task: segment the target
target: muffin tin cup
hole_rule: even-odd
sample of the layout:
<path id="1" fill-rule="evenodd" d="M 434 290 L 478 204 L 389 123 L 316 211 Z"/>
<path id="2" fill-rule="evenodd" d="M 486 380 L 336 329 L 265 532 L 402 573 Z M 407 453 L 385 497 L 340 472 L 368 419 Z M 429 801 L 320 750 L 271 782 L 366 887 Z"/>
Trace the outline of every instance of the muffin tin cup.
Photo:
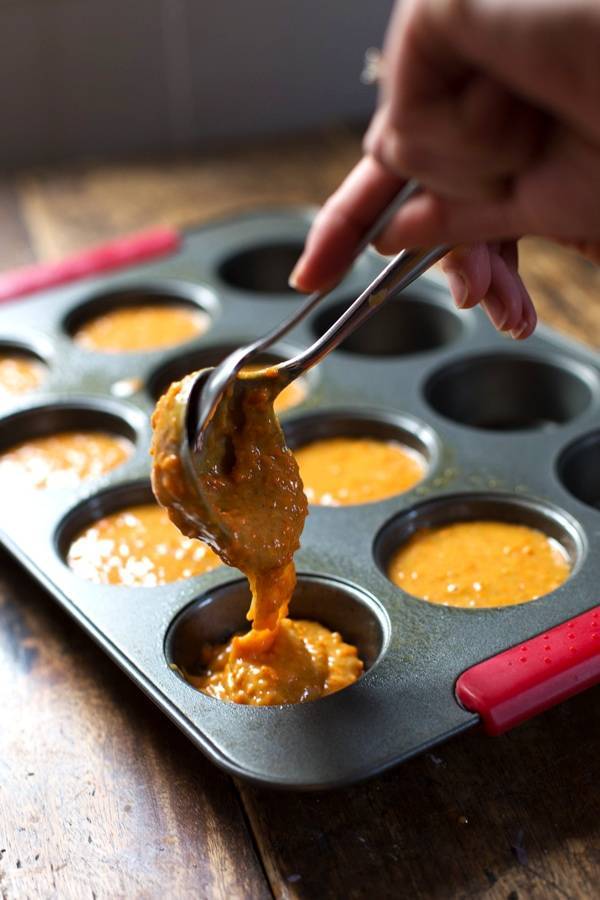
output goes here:
<path id="1" fill-rule="evenodd" d="M 342 632 L 346 641 L 355 645 L 367 671 L 371 670 L 388 647 L 390 630 L 389 619 L 383 607 L 367 594 L 356 587 L 340 580 L 300 573 L 289 612 L 290 618 L 316 620 L 333 631 Z M 243 579 L 225 583 L 208 592 L 184 609 L 171 624 L 165 639 L 165 656 L 169 665 L 178 670 L 198 674 L 198 649 L 205 643 L 217 644 L 226 642 L 233 634 L 247 631 L 250 626 L 246 616 L 251 600 L 247 580 Z"/>
<path id="2" fill-rule="evenodd" d="M 382 572 L 386 575 L 393 553 L 421 529 L 437 528 L 454 523 L 483 520 L 521 525 L 541 532 L 560 546 L 569 562 L 572 577 L 577 573 L 584 561 L 588 546 L 585 535 L 575 519 L 559 508 L 540 501 L 503 494 L 490 492 L 486 493 L 469 493 L 437 497 L 422 502 L 399 514 L 385 524 L 375 539 L 374 548 L 375 559 Z"/>
<path id="3" fill-rule="evenodd" d="M 49 291 L 0 310 L 0 343 L 35 349 L 48 366 L 48 378 L 33 397 L 24 396 L 0 408 L 0 446 L 62 426 L 66 410 L 70 427 L 109 427 L 135 439 L 135 454 L 121 468 L 71 490 L 36 492 L 33 501 L 0 504 L 0 537 L 5 545 L 191 739 L 223 769 L 264 785 L 308 790 L 346 784 L 381 771 L 476 724 L 480 718 L 456 701 L 455 681 L 466 670 L 595 606 L 600 575 L 598 487 L 600 366 L 596 355 L 543 329 L 523 347 L 498 336 L 479 311 L 457 312 L 437 277 L 421 278 L 403 297 L 381 310 L 351 342 L 331 355 L 312 373 L 305 401 L 282 416 L 290 444 L 340 433 L 404 440 L 425 455 L 428 467 L 424 480 L 406 493 L 360 507 L 311 507 L 296 562 L 300 580 L 290 613 L 318 618 L 357 645 L 366 664 L 363 676 L 347 689 L 313 702 L 293 706 L 258 708 L 220 702 L 193 689 L 172 666 L 191 659 L 197 639 L 225 639 L 242 625 L 249 594 L 239 574 L 223 565 L 204 575 L 154 588 L 97 585 L 81 581 L 64 563 L 69 544 L 78 529 L 108 512 L 149 499 L 149 417 L 156 399 L 170 378 L 217 360 L 229 347 L 254 338 L 288 315 L 296 296 L 285 287 L 287 269 L 301 245 L 311 217 L 304 209 L 255 212 L 188 232 L 176 254 L 119 274 Z M 541 528 L 564 544 L 574 564 L 570 578 L 557 590 L 534 601 L 500 609 L 446 608 L 415 599 L 390 583 L 385 573 L 387 555 L 417 524 L 481 514 L 485 511 Z M 70 339 L 69 328 L 93 311 L 144 290 L 156 296 L 167 287 L 174 298 L 191 297 L 211 314 L 211 329 L 185 344 L 143 354 L 87 354 Z M 273 352 L 276 359 L 309 344 L 335 314 L 339 305 L 357 296 L 382 263 L 374 253 L 366 253 L 332 295 Z M 115 385 L 131 384 L 122 394 Z"/>
<path id="4" fill-rule="evenodd" d="M 174 281 L 165 280 L 164 282 L 147 282 L 143 281 L 124 287 L 105 290 L 100 289 L 93 292 L 84 301 L 73 306 L 65 315 L 62 322 L 63 331 L 71 339 L 76 339 L 76 334 L 81 327 L 98 316 L 119 309 L 130 309 L 142 306 L 169 306 L 175 308 L 182 308 L 204 313 L 211 319 L 219 310 L 213 294 L 208 290 L 200 286 Z M 93 350 L 101 355 L 123 352 L 111 350 Z M 202 334 L 209 332 L 212 322 Z"/>
<path id="5" fill-rule="evenodd" d="M 428 403 L 439 413 L 454 421 L 482 430 L 501 431 L 539 430 L 564 424 L 576 418 L 591 406 L 597 387 L 597 377 L 594 371 L 567 358 L 551 361 L 544 357 L 524 352 L 517 354 L 506 352 L 467 357 L 442 368 L 428 379 L 424 392 Z"/>

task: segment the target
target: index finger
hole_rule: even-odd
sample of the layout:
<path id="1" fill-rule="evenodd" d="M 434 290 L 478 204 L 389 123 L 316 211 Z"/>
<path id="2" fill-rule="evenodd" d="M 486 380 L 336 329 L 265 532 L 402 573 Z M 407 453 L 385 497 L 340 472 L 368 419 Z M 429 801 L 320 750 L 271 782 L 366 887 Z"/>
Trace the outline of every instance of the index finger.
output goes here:
<path id="1" fill-rule="evenodd" d="M 352 263 L 359 242 L 380 213 L 404 184 L 404 180 L 390 173 L 371 157 L 366 156 L 357 164 L 334 194 L 329 198 L 316 217 L 307 237 L 305 248 L 290 277 L 290 286 L 305 292 L 324 290 L 337 283 Z"/>

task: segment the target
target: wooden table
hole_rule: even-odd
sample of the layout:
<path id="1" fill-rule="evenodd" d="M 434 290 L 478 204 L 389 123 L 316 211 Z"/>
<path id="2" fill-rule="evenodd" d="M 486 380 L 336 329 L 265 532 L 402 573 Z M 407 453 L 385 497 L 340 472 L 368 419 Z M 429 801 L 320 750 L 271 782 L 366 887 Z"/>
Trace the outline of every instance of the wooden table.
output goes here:
<path id="1" fill-rule="evenodd" d="M 0 894 L 3 900 L 19 898 L 261 898 L 265 897 L 354 898 L 484 897 L 503 900 L 599 897 L 600 893 L 600 689 L 596 688 L 498 739 L 471 732 L 365 785 L 327 794 L 287 794 L 255 789 L 227 777 L 209 763 L 6 554 L 0 554 Z M 156 223 L 184 225 L 255 204 L 321 201 L 359 154 L 357 136 L 338 132 L 276 146 L 262 146 L 194 159 L 114 165 L 88 164 L 18 175 L 0 185 L 0 268 L 60 256 L 115 235 Z M 539 241 L 525 241 L 522 269 L 544 319 L 561 330 L 600 347 L 600 271 L 572 254 Z"/>

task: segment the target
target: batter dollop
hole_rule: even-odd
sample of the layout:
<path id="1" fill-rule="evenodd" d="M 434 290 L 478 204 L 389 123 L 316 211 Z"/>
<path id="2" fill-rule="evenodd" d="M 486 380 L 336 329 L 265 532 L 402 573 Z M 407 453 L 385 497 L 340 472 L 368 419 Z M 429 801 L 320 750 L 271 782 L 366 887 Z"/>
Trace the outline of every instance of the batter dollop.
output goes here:
<path id="1" fill-rule="evenodd" d="M 358 657 L 356 648 L 344 642 L 340 635 L 315 622 L 285 618 L 280 621 L 275 638 L 270 647 L 254 653 L 239 652 L 239 645 L 234 638 L 224 645 L 205 645 L 199 655 L 199 663 L 204 671 L 201 675 L 184 674 L 187 680 L 200 690 L 216 698 L 243 704 L 262 706 L 306 702 L 342 689 L 357 680 L 363 670 L 363 663 Z"/>
<path id="2" fill-rule="evenodd" d="M 224 645 L 199 647 L 199 663 L 204 669 L 203 675 L 182 674 L 199 689 L 221 699 L 255 705 L 302 702 L 340 689 L 355 680 L 363 669 L 355 647 L 344 644 L 340 636 L 315 623 L 295 622 L 286 617 L 296 581 L 293 553 L 298 548 L 307 508 L 297 464 L 287 447 L 272 404 L 279 387 L 275 369 L 272 379 L 254 379 L 251 373 L 242 373 L 227 391 L 203 437 L 203 447 L 193 472 L 185 461 L 185 417 L 187 401 L 196 373 L 173 385 L 159 401 L 153 417 L 153 485 L 156 497 L 168 510 L 172 520 L 187 536 L 205 538 L 225 562 L 238 568 L 248 577 L 253 599 L 247 617 L 252 623 L 251 630 Z"/>

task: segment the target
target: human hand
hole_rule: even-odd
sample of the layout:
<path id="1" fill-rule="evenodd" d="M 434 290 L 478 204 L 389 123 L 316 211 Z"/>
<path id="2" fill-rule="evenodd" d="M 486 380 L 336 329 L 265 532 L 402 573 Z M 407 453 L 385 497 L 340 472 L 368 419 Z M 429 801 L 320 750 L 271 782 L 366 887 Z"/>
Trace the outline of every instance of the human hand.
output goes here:
<path id="1" fill-rule="evenodd" d="M 395 253 L 404 247 L 445 243 L 458 247 L 443 262 L 455 303 L 464 309 L 482 301 L 495 326 L 523 339 L 535 328 L 535 311 L 518 273 L 516 239 L 523 234 L 537 234 L 570 243 L 600 262 L 600 106 L 600 6 L 593 0 L 407 0 L 395 9 L 386 40 L 380 106 L 365 139 L 365 157 L 321 210 L 309 234 L 306 249 L 292 276 L 299 290 L 321 289 L 338 280 L 352 260 L 359 239 L 408 176 L 417 178 L 426 190 L 403 207 L 376 243 L 383 253 Z"/>

